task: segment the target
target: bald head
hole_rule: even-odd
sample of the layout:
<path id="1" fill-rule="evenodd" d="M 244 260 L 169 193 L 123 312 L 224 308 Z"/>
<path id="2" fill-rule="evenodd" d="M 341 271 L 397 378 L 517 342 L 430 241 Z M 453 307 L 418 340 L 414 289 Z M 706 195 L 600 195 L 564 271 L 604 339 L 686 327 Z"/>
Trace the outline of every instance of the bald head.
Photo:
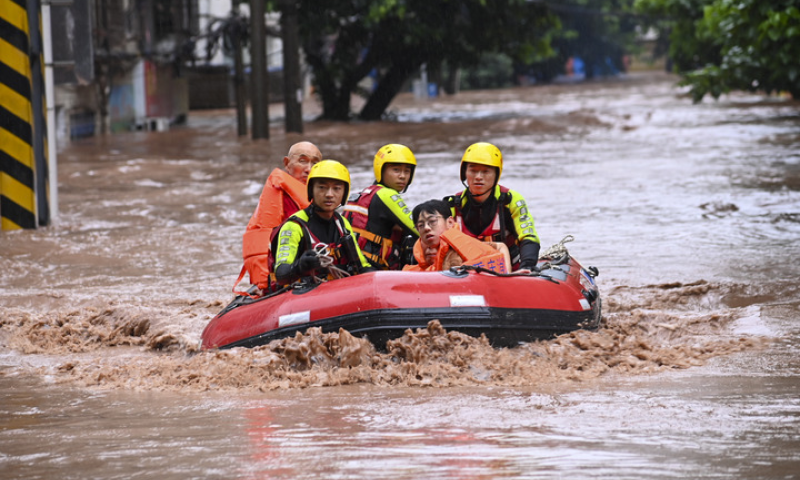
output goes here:
<path id="1" fill-rule="evenodd" d="M 320 151 L 312 142 L 303 141 L 292 145 L 288 153 L 283 160 L 285 170 L 296 179 L 306 183 L 311 167 L 318 162 L 322 160 L 322 156 Z"/>

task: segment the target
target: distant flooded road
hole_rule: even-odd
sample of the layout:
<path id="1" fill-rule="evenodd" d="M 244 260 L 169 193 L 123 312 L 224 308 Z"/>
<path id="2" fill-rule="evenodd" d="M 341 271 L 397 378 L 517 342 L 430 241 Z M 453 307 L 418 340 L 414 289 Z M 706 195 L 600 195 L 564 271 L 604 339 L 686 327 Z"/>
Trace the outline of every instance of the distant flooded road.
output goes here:
<path id="1" fill-rule="evenodd" d="M 187 125 L 162 133 L 131 133 L 77 141 L 59 151 L 59 217 L 51 228 L 0 233 L 0 470 L 4 479 L 61 478 L 538 478 L 800 478 L 800 102 L 740 94 L 694 106 L 670 75 L 652 73 L 599 82 L 472 92 L 425 101 L 404 93 L 391 107 L 393 122 L 344 124 L 308 121 L 304 135 L 288 134 L 274 121 L 269 142 L 237 138 L 234 111 L 193 111 Z M 385 143 L 403 143 L 415 152 L 419 165 L 405 199 L 412 205 L 460 190 L 458 163 L 466 146 L 480 140 L 495 143 L 506 156 L 501 183 L 525 195 L 545 248 L 572 234 L 569 250 L 581 263 L 598 267 L 604 327 L 509 349 L 493 349 L 476 339 L 459 339 L 463 348 L 447 348 L 448 336 L 433 347 L 427 334 L 408 333 L 409 357 L 397 358 L 361 341 L 348 360 L 327 356 L 325 347 L 343 340 L 337 334 L 301 336 L 261 348 L 202 353 L 197 347 L 204 325 L 232 299 L 231 289 L 241 266 L 241 236 L 266 178 L 293 143 L 304 138 L 318 144 L 324 156 L 349 165 L 355 189 L 372 182 L 372 155 Z"/>

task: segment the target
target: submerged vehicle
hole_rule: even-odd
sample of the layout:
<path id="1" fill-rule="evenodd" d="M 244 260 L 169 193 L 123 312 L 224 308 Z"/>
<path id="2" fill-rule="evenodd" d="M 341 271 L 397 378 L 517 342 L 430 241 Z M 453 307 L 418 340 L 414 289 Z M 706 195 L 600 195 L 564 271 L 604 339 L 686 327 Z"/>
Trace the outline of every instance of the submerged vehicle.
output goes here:
<path id="1" fill-rule="evenodd" d="M 549 338 L 578 329 L 593 329 L 599 327 L 601 316 L 601 301 L 595 280 L 597 268 L 583 268 L 568 252 L 556 258 L 540 259 L 538 272 L 527 274 L 500 274 L 482 268 L 465 265 L 438 272 L 375 271 L 321 283 L 299 283 L 267 296 L 258 298 L 238 296 L 209 323 L 202 334 L 201 349 L 255 347 L 292 335 L 311 327 L 321 327 L 323 332 L 336 332 L 341 328 L 356 336 L 365 337 L 381 350 L 387 340 L 402 336 L 407 329 L 425 328 L 431 320 L 438 320 L 445 329 L 458 331 L 476 337 L 485 336 L 494 347 L 512 347 L 523 343 Z"/>

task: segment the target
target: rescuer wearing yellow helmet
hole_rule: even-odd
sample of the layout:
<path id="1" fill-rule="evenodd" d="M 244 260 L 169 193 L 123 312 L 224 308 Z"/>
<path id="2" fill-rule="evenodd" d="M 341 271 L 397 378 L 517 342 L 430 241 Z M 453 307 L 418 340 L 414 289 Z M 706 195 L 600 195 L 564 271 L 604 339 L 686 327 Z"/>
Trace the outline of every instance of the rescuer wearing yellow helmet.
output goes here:
<path id="1" fill-rule="evenodd" d="M 389 144 L 380 148 L 373 159 L 373 166 L 375 181 L 372 185 L 352 195 L 344 209 L 344 215 L 351 223 L 355 232 L 359 234 L 359 245 L 368 261 L 374 266 L 380 269 L 400 269 L 402 265 L 401 251 L 404 239 L 410 247 L 419 235 L 411 218 L 411 211 L 401 195 L 411 183 L 417 163 L 415 156 L 408 147 L 398 144 Z"/>
<path id="2" fill-rule="evenodd" d="M 323 160 L 313 166 L 308 176 L 307 189 L 310 205 L 294 214 L 285 221 L 273 242 L 275 278 L 279 284 L 285 285 L 304 277 L 324 277 L 328 279 L 338 278 L 337 272 L 343 271 L 349 274 L 361 273 L 372 269 L 355 241 L 350 223 L 335 210 L 343 204 L 350 189 L 350 173 L 344 165 L 334 160 Z"/>
<path id="3" fill-rule="evenodd" d="M 536 268 L 540 246 L 540 241 L 536 231 L 533 218 L 529 212 L 525 199 L 517 192 L 498 184 L 503 167 L 503 159 L 501 151 L 494 144 L 479 142 L 468 147 L 462 157 L 460 167 L 460 178 L 466 188 L 462 192 L 446 198 L 451 207 L 453 217 L 464 233 L 485 241 L 505 242 L 509 249 L 514 270 L 532 270 Z"/>

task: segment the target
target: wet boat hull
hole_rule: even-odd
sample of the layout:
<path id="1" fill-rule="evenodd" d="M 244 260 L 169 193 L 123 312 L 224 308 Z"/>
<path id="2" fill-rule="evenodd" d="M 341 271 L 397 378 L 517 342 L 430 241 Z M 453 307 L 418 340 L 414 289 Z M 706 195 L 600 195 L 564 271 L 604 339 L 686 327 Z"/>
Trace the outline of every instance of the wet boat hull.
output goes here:
<path id="1" fill-rule="evenodd" d="M 320 327 L 323 332 L 335 332 L 342 328 L 354 335 L 366 337 L 380 349 L 387 340 L 399 337 L 408 329 L 424 328 L 432 320 L 437 319 L 445 329 L 458 331 L 473 336 L 485 335 L 494 347 L 511 347 L 521 343 L 544 339 L 582 328 L 595 328 L 599 325 L 601 304 L 594 277 L 571 258 L 562 264 L 544 270 L 537 276 L 499 276 L 471 271 L 449 272 L 375 272 L 324 283 L 312 288 L 298 288 L 270 297 L 254 300 L 239 297 L 208 324 L 202 336 L 202 348 L 256 347 L 294 334 L 310 327 Z"/>

